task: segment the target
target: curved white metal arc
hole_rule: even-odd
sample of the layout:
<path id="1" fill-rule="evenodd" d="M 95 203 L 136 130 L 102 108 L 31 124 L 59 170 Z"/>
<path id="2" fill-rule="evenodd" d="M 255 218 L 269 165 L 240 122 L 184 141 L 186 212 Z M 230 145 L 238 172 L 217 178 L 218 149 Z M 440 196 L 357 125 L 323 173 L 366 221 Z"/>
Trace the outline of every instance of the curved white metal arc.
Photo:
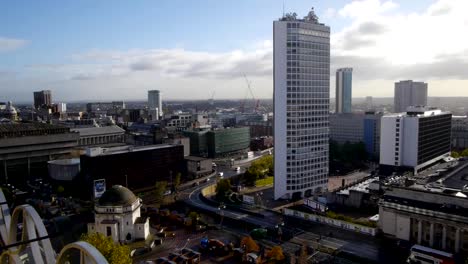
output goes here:
<path id="1" fill-rule="evenodd" d="M 21 205 L 16 207 L 13 213 L 10 225 L 8 244 L 12 244 L 42 237 L 47 237 L 48 233 L 44 225 L 42 220 L 35 209 L 29 205 Z M 49 238 L 45 238 L 39 241 L 28 243 L 31 249 L 32 257 L 35 263 L 45 263 L 55 263 L 55 252 L 53 249 Z M 21 241 L 17 241 L 17 229 L 18 219 L 21 214 L 23 217 L 23 229 Z M 14 247 L 10 248 L 10 251 L 18 254 L 26 249 L 27 245 L 26 243 L 18 247 Z M 43 255 L 41 252 L 41 245 L 43 250 L 42 249 Z"/>
<path id="2" fill-rule="evenodd" d="M 5 197 L 2 189 L 0 187 L 0 204 L 1 202 L 0 211 L 0 237 L 5 244 L 7 243 L 8 239 L 8 234 L 11 220 L 10 211 Z"/>
<path id="3" fill-rule="evenodd" d="M 63 264 L 68 263 L 67 252 L 74 249 L 80 251 L 80 258 L 82 264 L 88 263 L 101 264 L 108 264 L 108 261 L 104 257 L 95 247 L 88 243 L 83 241 L 78 241 L 68 245 L 64 247 L 58 256 L 57 260 L 57 264 Z"/>
<path id="4" fill-rule="evenodd" d="M 49 238 L 45 238 L 41 240 L 24 244 L 16 247 L 12 247 L 5 251 L 0 256 L 0 263 L 9 263 L 18 264 L 23 262 L 20 258 L 20 254 L 27 254 L 28 244 L 31 252 L 27 259 L 32 263 L 45 263 L 49 264 L 62 263 L 68 263 L 66 253 L 70 250 L 74 249 L 80 252 L 81 263 L 109 264 L 108 262 L 96 248 L 86 242 L 80 241 L 67 245 L 60 253 L 56 260 L 56 254 L 53 249 Z M 15 208 L 11 216 L 10 211 L 3 193 L 0 188 L 0 237 L 5 245 L 10 245 L 16 243 L 49 236 L 42 220 L 35 209 L 29 205 L 22 205 Z M 22 215 L 23 223 L 23 229 L 21 241 L 17 241 L 17 226 L 20 215 Z"/>

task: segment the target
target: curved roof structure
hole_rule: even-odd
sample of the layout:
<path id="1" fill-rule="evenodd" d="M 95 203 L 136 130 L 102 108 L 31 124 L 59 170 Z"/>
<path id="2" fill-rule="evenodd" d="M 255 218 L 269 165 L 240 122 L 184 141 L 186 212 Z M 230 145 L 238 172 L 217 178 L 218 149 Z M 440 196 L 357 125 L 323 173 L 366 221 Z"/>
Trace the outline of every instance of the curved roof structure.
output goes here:
<path id="1" fill-rule="evenodd" d="M 103 195 L 100 198 L 98 202 L 98 206 L 129 206 L 131 205 L 138 199 L 133 192 L 128 189 L 127 188 L 120 185 L 114 185 L 113 187 L 105 191 Z"/>

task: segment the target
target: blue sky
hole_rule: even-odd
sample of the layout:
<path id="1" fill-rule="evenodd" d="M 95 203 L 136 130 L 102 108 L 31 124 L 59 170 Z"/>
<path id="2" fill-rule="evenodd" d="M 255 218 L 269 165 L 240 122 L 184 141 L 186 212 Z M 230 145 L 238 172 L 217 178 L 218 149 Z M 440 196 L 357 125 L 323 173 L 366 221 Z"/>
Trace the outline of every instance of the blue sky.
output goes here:
<path id="1" fill-rule="evenodd" d="M 458 2 L 443 0 L 381 1 L 375 0 L 353 1 L 248 0 L 228 1 L 211 0 L 199 1 L 166 0 L 150 1 L 29 1 L 18 0 L 0 2 L 0 100 L 28 101 L 34 90 L 52 89 L 58 100 L 69 101 L 87 99 L 109 100 L 123 97 L 131 99 L 145 98 L 147 89 L 156 88 L 163 90 L 171 98 L 184 99 L 187 91 L 197 91 L 197 98 L 202 99 L 215 89 L 219 98 L 240 98 L 244 96 L 242 78 L 225 74 L 200 76 L 184 72 L 183 76 L 170 73 L 181 67 L 186 71 L 184 64 L 188 61 L 196 65 L 208 57 L 217 70 L 224 67 L 229 70 L 232 65 L 225 65 L 226 58 L 253 64 L 266 69 L 246 73 L 253 81 L 258 97 L 270 97 L 272 92 L 271 77 L 268 73 L 268 64 L 271 53 L 272 21 L 281 16 L 284 4 L 286 12 L 293 11 L 303 17 L 313 5 L 322 22 L 332 27 L 332 55 L 336 54 L 337 61 L 344 63 L 355 57 L 363 58 L 362 68 L 373 68 L 367 64 L 379 58 L 379 52 L 384 53 L 389 48 L 382 44 L 385 35 L 375 41 L 375 46 L 369 49 L 374 56 L 368 57 L 366 50 L 359 48 L 346 49 L 346 42 L 353 38 L 352 33 L 361 25 L 376 21 L 391 34 L 394 21 L 400 21 L 401 17 L 414 24 L 431 19 L 424 16 L 433 5 L 439 8 L 445 17 L 453 14 L 444 12 L 446 5 L 455 10 L 450 2 Z M 377 76 L 373 79 L 367 73 L 363 75 L 361 88 L 356 95 L 392 96 L 390 91 L 372 91 L 372 82 L 387 80 L 387 87 L 394 81 L 389 79 L 401 77 L 397 74 L 390 76 Z M 466 78 L 453 73 L 446 77 L 447 81 L 458 82 Z M 420 53 L 414 63 L 429 64 L 424 59 L 432 56 Z M 181 51 L 176 58 L 165 58 L 175 50 Z M 394 61 L 388 56 L 389 64 L 401 63 L 408 65 L 407 61 Z M 447 54 L 446 50 L 438 50 L 432 58 L 439 54 Z M 167 64 L 157 64 L 154 60 L 167 61 Z M 449 54 L 453 50 L 458 52 L 459 47 L 451 47 Z M 417 71 L 416 77 L 427 77 Z M 232 88 L 237 88 L 241 92 L 235 93 Z M 126 71 L 128 67 L 139 71 Z M 438 76 L 437 83 L 445 76 Z M 94 95 L 87 92 L 98 91 Z"/>

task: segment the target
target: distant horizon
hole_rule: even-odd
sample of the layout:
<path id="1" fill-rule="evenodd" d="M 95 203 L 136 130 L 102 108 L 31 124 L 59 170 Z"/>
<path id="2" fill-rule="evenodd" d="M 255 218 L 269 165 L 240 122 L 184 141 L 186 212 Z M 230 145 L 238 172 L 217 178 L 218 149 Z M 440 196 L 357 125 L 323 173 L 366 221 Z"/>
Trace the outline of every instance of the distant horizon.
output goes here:
<path id="1" fill-rule="evenodd" d="M 53 100 L 53 103 L 96 103 L 100 102 L 103 103 L 117 101 L 122 101 L 125 103 L 130 102 L 128 103 L 137 102 L 146 102 L 148 99 L 133 99 L 129 100 L 115 99 L 110 99 L 108 100 L 86 100 L 64 101 L 65 100 L 59 101 Z M 162 102 L 194 102 L 209 101 L 212 99 L 196 99 L 192 100 L 184 99 L 165 99 L 163 98 Z M 468 99 L 468 96 L 428 96 L 428 99 L 440 98 L 444 98 L 446 99 L 450 98 L 455 99 L 461 99 L 465 98 Z M 246 99 L 244 98 L 222 98 L 218 99 L 214 99 L 213 101 L 241 101 Z M 18 105 L 33 104 L 33 101 L 17 101 L 19 102 L 12 101 L 14 105 Z M 393 99 L 393 97 L 378 97 L 372 96 L 372 99 Z M 274 98 L 257 98 L 254 100 L 268 100 L 272 101 Z M 360 99 L 365 100 L 367 97 L 354 97 L 351 99 Z M 253 99 L 247 99 L 247 101 L 253 101 Z M 335 97 L 331 97 L 329 98 L 335 100 Z M 9 101 L 7 101 L 0 101 L 5 103 Z"/>

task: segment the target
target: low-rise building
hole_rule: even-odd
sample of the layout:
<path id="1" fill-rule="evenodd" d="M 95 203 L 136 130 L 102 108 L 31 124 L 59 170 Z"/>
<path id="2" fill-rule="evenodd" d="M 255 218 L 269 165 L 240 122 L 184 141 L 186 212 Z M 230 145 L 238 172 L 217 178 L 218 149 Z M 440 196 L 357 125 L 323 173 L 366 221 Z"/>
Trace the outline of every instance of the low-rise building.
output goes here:
<path id="1" fill-rule="evenodd" d="M 141 216 L 141 209 L 142 203 L 141 199 L 136 197 L 129 189 L 119 185 L 115 185 L 103 193 L 96 204 L 94 209 L 95 215 L 95 222 L 88 224 L 88 233 L 96 232 L 112 238 L 115 242 L 126 243 L 139 239 L 145 240 L 150 235 L 149 222 L 149 218 Z"/>
<path id="2" fill-rule="evenodd" d="M 200 157 L 190 156 L 186 156 L 185 159 L 187 166 L 187 171 L 188 177 L 194 179 L 202 177 L 208 175 L 213 172 L 212 171 L 213 166 L 212 161 L 212 159 L 209 159 Z"/>
<path id="3" fill-rule="evenodd" d="M 215 158 L 232 155 L 235 155 L 239 153 L 245 153 L 248 151 L 250 143 L 250 131 L 248 127 L 237 127 L 233 128 L 218 129 L 207 131 L 208 130 L 194 131 L 184 131 L 183 134 L 190 139 L 190 147 L 191 155 L 196 156 Z"/>
<path id="4" fill-rule="evenodd" d="M 238 127 L 234 128 L 230 128 L 214 130 L 207 132 L 208 157 L 215 158 L 226 156 L 239 153 L 244 153 L 248 152 L 250 143 L 250 131 L 248 127 Z"/>
<path id="5" fill-rule="evenodd" d="M 71 131 L 78 132 L 80 136 L 79 141 L 79 147 L 92 146 L 96 146 L 114 144 L 125 144 L 125 130 L 119 127 L 114 125 L 115 126 L 93 127 L 81 128 L 77 128 L 71 129 Z"/>
<path id="6" fill-rule="evenodd" d="M 384 115 L 381 120 L 380 168 L 382 172 L 405 168 L 417 174 L 421 171 L 446 157 L 450 156 L 451 146 L 451 127 L 452 117 L 451 113 L 446 112 L 436 109 L 430 109 L 423 107 L 410 107 L 406 113 L 401 113 Z"/>
<path id="7" fill-rule="evenodd" d="M 19 184 L 25 184 L 26 178 L 32 175 L 47 177 L 47 162 L 51 160 L 70 157 L 78 142 L 79 134 L 75 132 L 71 132 L 69 128 L 41 123 L 0 123 L 0 163 L 2 167 L 0 170 L 0 175 L 3 182 L 9 182 Z"/>
<path id="8" fill-rule="evenodd" d="M 347 142 L 352 143 L 357 143 L 363 141 L 364 132 L 364 115 L 355 113 L 342 113 L 338 114 L 331 114 L 329 118 L 330 124 L 330 139 L 340 144 L 343 144 Z"/>
<path id="9" fill-rule="evenodd" d="M 468 252 L 468 202 L 467 195 L 461 192 L 449 193 L 437 192 L 429 190 L 398 187 L 393 187 L 387 191 L 379 203 L 379 227 L 385 235 L 393 238 L 412 242 L 412 243 L 452 252 Z"/>
<path id="10" fill-rule="evenodd" d="M 451 140 L 452 148 L 459 150 L 463 150 L 467 148 L 468 148 L 468 117 L 466 116 L 454 116 L 452 117 L 452 121 Z"/>
<path id="11" fill-rule="evenodd" d="M 184 149 L 184 156 L 189 156 L 190 154 L 190 140 L 188 137 L 184 137 L 176 134 L 168 134 L 168 136 L 167 138 L 163 138 L 162 141 L 163 144 L 168 144 L 183 145 Z"/>
<path id="12" fill-rule="evenodd" d="M 250 135 L 255 138 L 258 137 L 269 137 L 273 136 L 273 120 L 268 120 L 266 121 L 262 120 L 260 121 L 245 121 L 244 120 L 243 125 L 248 126 L 250 129 Z"/>
<path id="13" fill-rule="evenodd" d="M 81 170 L 86 179 L 89 190 L 91 193 L 93 180 L 105 179 L 108 186 L 117 185 L 122 185 L 127 187 L 132 190 L 151 188 L 159 181 L 166 181 L 169 185 L 178 173 L 182 174 L 182 182 L 186 174 L 184 157 L 182 145 L 174 145 L 162 144 L 160 145 L 136 146 L 128 146 L 112 147 L 106 148 L 102 147 L 88 148 L 85 155 L 81 155 Z"/>

